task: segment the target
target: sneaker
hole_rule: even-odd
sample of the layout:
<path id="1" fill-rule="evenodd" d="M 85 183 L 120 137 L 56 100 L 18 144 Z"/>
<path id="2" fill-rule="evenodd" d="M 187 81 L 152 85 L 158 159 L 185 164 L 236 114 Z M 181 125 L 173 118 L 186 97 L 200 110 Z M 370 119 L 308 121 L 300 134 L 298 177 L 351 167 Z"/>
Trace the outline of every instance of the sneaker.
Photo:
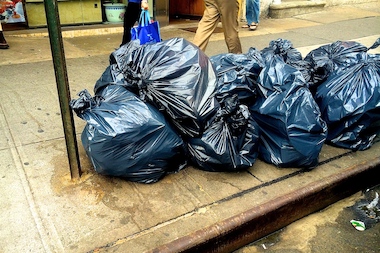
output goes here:
<path id="1" fill-rule="evenodd" d="M 254 23 L 252 23 L 249 27 L 250 30 L 253 31 L 257 29 L 258 24 Z"/>

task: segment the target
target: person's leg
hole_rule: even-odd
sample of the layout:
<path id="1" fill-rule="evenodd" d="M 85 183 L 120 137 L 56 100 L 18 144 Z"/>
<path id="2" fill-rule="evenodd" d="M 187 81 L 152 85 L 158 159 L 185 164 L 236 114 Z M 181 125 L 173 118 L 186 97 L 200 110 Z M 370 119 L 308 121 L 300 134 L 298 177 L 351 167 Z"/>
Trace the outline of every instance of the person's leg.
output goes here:
<path id="1" fill-rule="evenodd" d="M 248 27 L 246 28 L 248 28 L 250 24 L 253 24 L 251 23 L 255 21 L 253 19 L 254 11 L 254 1 L 256 0 L 246 0 L 246 19 Z"/>
<path id="2" fill-rule="evenodd" d="M 218 2 L 221 14 L 221 19 L 223 27 L 225 39 L 228 49 L 229 53 L 239 54 L 242 53 L 242 49 L 241 44 L 238 33 L 238 29 L 239 25 L 238 21 L 239 5 L 239 0 L 217 0 Z"/>
<path id="3" fill-rule="evenodd" d="M 139 19 L 141 11 L 141 5 L 138 3 L 129 2 L 124 16 L 123 27 L 123 34 L 121 46 L 131 41 L 131 29 L 134 25 L 137 20 Z"/>
<path id="4" fill-rule="evenodd" d="M 0 49 L 8 49 L 9 47 L 9 46 L 6 40 L 5 39 L 2 28 L 1 21 L 0 24 Z"/>
<path id="5" fill-rule="evenodd" d="M 253 6 L 252 7 L 253 12 L 252 21 L 253 22 L 257 24 L 259 23 L 260 9 L 260 0 L 249 0 L 251 1 Z"/>
<path id="6" fill-rule="evenodd" d="M 219 21 L 220 14 L 217 7 L 216 2 L 215 0 L 205 0 L 205 10 L 201 20 L 200 21 L 195 35 L 193 41 L 193 43 L 197 46 L 203 51 L 205 51 L 208 44 L 210 38 L 217 26 Z"/>

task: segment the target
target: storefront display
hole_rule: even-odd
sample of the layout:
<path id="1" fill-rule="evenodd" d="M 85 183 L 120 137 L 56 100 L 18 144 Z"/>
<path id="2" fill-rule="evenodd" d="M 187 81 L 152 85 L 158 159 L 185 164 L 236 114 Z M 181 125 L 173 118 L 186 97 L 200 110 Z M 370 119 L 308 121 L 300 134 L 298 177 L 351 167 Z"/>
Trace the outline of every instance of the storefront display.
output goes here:
<path id="1" fill-rule="evenodd" d="M 79 25 L 97 23 L 102 23 L 101 0 L 75 0 L 73 1 L 57 0 L 60 20 L 61 25 Z M 26 8 L 28 27 L 44 27 L 47 25 L 45 12 L 43 0 L 26 0 L 25 7 Z"/>
<path id="2" fill-rule="evenodd" d="M 25 22 L 25 18 L 23 5 L 21 0 L 0 0 L 0 22 L 5 23 L 16 23 Z"/>
<path id="3" fill-rule="evenodd" d="M 109 20 L 109 18 L 106 14 L 105 5 L 107 3 L 117 2 L 123 4 L 123 8 L 128 2 L 128 0 L 0 0 L 0 22 L 4 24 L 10 24 L 5 27 L 9 30 L 18 29 L 22 26 L 24 28 L 38 28 L 47 27 L 46 15 L 45 10 L 44 1 L 56 1 L 58 7 L 60 22 L 60 24 L 64 26 L 69 25 L 77 25 L 117 23 L 123 24 L 122 23 L 123 14 L 117 14 L 117 20 Z M 161 26 L 165 26 L 169 24 L 169 0 L 152 0 L 148 2 L 152 15 L 153 19 L 159 21 Z"/>

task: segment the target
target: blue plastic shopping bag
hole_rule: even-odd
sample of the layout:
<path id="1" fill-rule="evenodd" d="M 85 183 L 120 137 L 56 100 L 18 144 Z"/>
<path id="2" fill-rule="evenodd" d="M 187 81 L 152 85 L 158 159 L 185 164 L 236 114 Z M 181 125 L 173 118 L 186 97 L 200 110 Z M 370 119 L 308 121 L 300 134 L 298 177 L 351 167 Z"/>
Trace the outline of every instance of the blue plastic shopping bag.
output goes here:
<path id="1" fill-rule="evenodd" d="M 149 10 L 142 10 L 141 13 L 138 26 L 131 29 L 131 38 L 132 40 L 136 40 L 136 39 L 140 40 L 140 45 L 142 45 L 148 43 L 153 43 L 160 42 L 161 38 L 159 30 L 159 22 L 157 21 L 151 21 L 150 15 L 148 11 Z"/>

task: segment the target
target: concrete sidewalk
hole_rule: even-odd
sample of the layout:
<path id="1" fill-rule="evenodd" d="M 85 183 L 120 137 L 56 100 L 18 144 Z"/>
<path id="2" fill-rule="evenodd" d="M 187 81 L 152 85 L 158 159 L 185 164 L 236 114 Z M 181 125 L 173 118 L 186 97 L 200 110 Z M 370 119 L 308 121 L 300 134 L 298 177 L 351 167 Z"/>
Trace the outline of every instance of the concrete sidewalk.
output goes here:
<path id="1" fill-rule="evenodd" d="M 11 49 L 0 51 L 0 102 L 0 190 L 2 197 L 0 201 L 0 247 L 2 252 L 193 252 L 229 252 L 360 190 L 380 182 L 378 175 L 380 163 L 380 141 L 366 151 L 354 152 L 325 145 L 320 155 L 320 164 L 310 172 L 294 168 L 282 169 L 257 161 L 247 172 L 235 173 L 211 173 L 188 167 L 178 173 L 167 176 L 157 183 L 149 185 L 127 182 L 121 179 L 105 177 L 95 174 L 79 140 L 80 153 L 83 175 L 80 181 L 71 181 L 70 176 L 49 42 L 45 29 L 7 32 L 5 35 Z M 321 45 L 341 40 L 354 40 L 370 47 L 380 35 L 380 2 L 375 2 L 362 5 L 332 7 L 320 12 L 279 20 L 262 20 L 257 31 L 240 31 L 244 53 L 251 47 L 265 48 L 271 40 L 279 38 L 288 39 L 305 56 L 307 52 Z M 92 92 L 94 84 L 108 65 L 108 56 L 121 42 L 120 26 L 109 28 L 102 26 L 77 29 L 72 27 L 63 29 L 64 43 L 71 93 L 73 99 L 82 88 Z M 194 20 L 162 28 L 162 38 L 183 37 L 191 41 L 194 34 L 182 28 L 196 27 Z M 215 33 L 206 52 L 209 56 L 227 52 L 222 33 Z M 75 121 L 78 137 L 86 123 L 76 117 Z M 370 53 L 380 53 L 378 48 Z"/>

